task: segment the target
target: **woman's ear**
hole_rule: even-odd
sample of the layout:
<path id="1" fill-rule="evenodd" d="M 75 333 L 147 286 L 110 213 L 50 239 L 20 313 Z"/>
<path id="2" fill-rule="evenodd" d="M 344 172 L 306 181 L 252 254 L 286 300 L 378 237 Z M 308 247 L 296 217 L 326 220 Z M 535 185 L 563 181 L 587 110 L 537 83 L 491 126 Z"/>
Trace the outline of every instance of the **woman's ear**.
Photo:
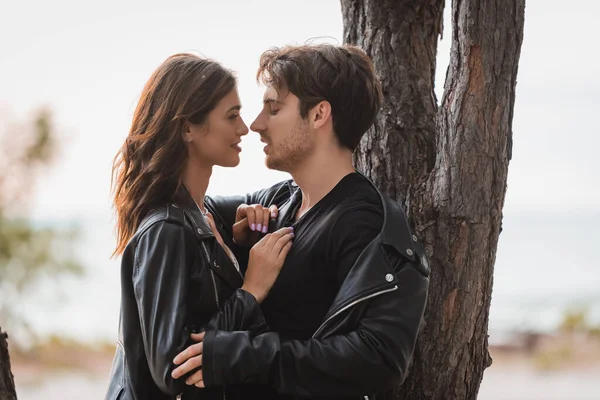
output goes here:
<path id="1" fill-rule="evenodd" d="M 193 138 L 190 125 L 187 121 L 183 124 L 182 131 L 182 136 L 184 141 L 187 142 L 192 142 L 193 140 Z"/>

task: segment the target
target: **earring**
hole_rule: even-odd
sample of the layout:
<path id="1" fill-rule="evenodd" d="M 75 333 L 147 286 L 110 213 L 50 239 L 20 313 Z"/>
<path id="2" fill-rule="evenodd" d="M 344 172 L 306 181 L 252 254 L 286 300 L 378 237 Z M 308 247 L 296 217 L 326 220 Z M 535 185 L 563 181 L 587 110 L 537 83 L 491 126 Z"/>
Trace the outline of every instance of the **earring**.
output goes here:
<path id="1" fill-rule="evenodd" d="M 187 142 L 192 142 L 193 138 L 190 136 L 187 137 Z"/>

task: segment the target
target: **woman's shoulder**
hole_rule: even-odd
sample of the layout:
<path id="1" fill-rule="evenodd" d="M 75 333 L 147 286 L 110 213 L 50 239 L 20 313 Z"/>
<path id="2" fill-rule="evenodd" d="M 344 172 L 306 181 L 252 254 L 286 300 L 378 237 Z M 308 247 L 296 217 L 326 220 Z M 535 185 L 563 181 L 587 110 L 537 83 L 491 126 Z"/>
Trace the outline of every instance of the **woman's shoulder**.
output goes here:
<path id="1" fill-rule="evenodd" d="M 123 262 L 133 265 L 135 259 L 142 253 L 160 248 L 163 252 L 171 249 L 179 251 L 193 241 L 194 235 L 193 230 L 185 224 L 185 219 L 182 211 L 171 204 L 165 204 L 151 210 L 142 220 L 134 234 L 130 239 L 125 248 L 123 254 Z"/>
<path id="2" fill-rule="evenodd" d="M 175 204 L 165 204 L 151 210 L 142 220 L 137 229 L 132 241 L 136 243 L 143 238 L 154 238 L 163 237 L 166 239 L 172 239 L 187 235 L 193 236 L 193 230 L 186 222 L 185 216 L 183 210 Z"/>
<path id="3" fill-rule="evenodd" d="M 137 233 L 142 233 L 150 227 L 158 223 L 163 224 L 173 224 L 183 226 L 185 225 L 185 219 L 183 210 L 178 205 L 169 203 L 168 204 L 164 204 L 151 210 L 142 220 L 137 230 Z"/>

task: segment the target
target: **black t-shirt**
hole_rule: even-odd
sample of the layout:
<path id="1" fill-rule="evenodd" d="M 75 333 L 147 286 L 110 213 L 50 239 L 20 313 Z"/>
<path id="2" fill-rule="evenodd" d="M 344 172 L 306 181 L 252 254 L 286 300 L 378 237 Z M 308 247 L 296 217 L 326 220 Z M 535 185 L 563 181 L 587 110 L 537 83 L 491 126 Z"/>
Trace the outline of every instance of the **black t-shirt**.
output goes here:
<path id="1" fill-rule="evenodd" d="M 321 324 L 347 274 L 364 248 L 380 233 L 383 223 L 383 209 L 379 195 L 370 183 L 361 174 L 351 173 L 343 178 L 329 193 L 297 220 L 295 220 L 296 212 L 301 203 L 302 195 L 299 188 L 280 209 L 288 209 L 277 222 L 275 230 L 285 226 L 293 226 L 295 235 L 292 248 L 286 259 L 280 274 L 261 308 L 271 330 L 279 333 L 282 339 L 309 339 Z"/>

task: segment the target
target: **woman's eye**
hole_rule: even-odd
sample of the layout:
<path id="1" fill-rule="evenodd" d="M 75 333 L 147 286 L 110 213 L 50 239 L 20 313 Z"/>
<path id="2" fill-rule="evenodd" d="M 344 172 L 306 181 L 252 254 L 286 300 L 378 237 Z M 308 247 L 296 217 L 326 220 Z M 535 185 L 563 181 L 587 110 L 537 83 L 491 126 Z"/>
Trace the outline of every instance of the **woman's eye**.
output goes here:
<path id="1" fill-rule="evenodd" d="M 229 117 L 230 120 L 234 120 L 238 118 L 241 115 L 239 114 L 234 114 Z"/>

